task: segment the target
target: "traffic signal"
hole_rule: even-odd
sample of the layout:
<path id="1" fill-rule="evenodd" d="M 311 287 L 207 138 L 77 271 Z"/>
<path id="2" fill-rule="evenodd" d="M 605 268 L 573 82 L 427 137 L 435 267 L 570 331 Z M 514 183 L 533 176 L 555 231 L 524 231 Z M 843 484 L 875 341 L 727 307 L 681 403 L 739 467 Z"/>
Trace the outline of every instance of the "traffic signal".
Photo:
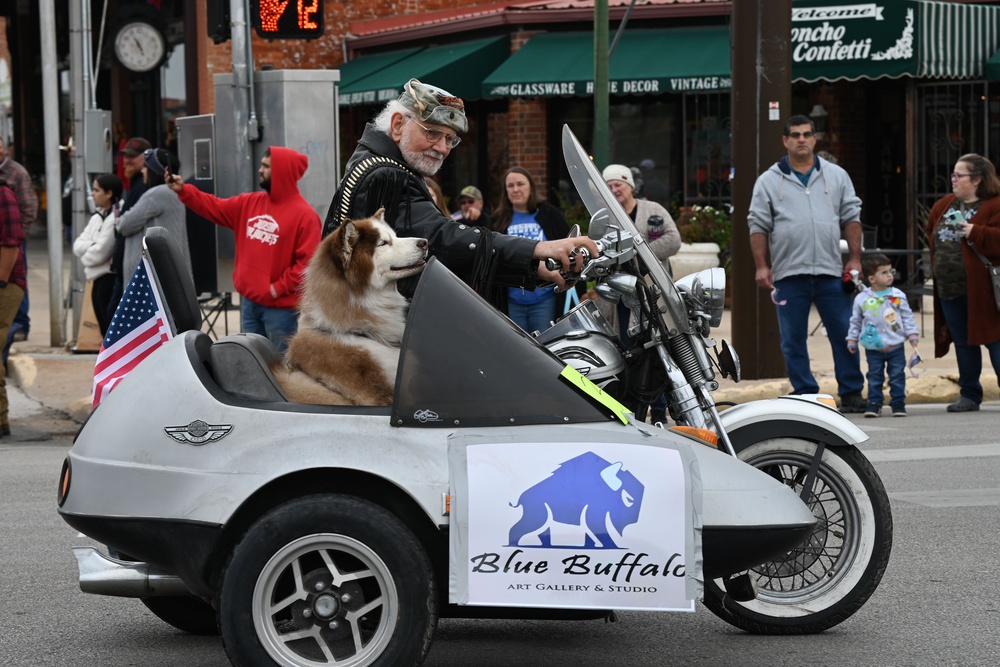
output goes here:
<path id="1" fill-rule="evenodd" d="M 209 38 L 211 38 L 215 44 L 219 44 L 223 43 L 231 38 L 230 0 L 208 0 L 206 7 L 207 29 Z"/>
<path id="2" fill-rule="evenodd" d="M 267 39 L 315 39 L 322 36 L 324 28 L 324 0 L 251 0 L 250 7 L 252 24 L 258 36 Z"/>

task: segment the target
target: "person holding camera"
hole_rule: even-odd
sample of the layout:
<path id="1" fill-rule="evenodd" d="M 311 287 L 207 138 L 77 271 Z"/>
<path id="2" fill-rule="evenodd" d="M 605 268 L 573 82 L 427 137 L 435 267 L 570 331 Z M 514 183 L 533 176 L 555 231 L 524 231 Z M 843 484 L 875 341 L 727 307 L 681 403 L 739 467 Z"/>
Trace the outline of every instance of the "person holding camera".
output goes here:
<path id="1" fill-rule="evenodd" d="M 952 192 L 935 203 L 929 214 L 926 227 L 934 285 L 934 315 L 935 357 L 943 357 L 954 342 L 959 372 L 960 397 L 946 408 L 948 412 L 978 411 L 984 396 L 980 378 L 982 367 L 982 346 L 986 347 L 995 372 L 1000 376 L 1000 313 L 997 308 L 990 273 L 983 261 L 1000 264 L 1000 184 L 994 164 L 979 154 L 966 154 L 959 158 L 951 175 Z"/>

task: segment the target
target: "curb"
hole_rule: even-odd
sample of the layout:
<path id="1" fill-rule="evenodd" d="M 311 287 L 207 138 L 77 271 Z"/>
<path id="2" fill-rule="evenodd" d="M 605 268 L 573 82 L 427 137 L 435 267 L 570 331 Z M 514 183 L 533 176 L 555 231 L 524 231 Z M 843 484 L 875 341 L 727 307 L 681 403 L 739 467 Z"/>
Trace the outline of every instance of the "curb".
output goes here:
<path id="1" fill-rule="evenodd" d="M 77 423 L 83 423 L 90 416 L 92 401 L 89 392 L 81 397 L 82 390 L 78 388 L 92 377 L 93 359 L 61 353 L 44 353 L 40 355 L 22 353 L 12 354 L 8 357 L 7 370 L 7 378 L 17 386 L 29 397 L 47 408 L 58 412 Z M 86 373 L 81 376 L 80 369 L 85 369 Z"/>

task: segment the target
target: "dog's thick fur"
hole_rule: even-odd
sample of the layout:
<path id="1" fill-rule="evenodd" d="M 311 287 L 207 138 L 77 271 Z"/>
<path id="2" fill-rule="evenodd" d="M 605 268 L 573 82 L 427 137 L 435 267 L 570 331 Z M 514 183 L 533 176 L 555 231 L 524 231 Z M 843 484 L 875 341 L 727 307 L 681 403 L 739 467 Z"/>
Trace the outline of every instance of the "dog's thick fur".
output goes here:
<path id="1" fill-rule="evenodd" d="M 408 301 L 396 290 L 396 281 L 422 271 L 426 261 L 428 242 L 419 238 L 399 238 L 383 218 L 384 210 L 380 209 L 372 218 L 345 223 L 320 243 L 307 268 L 297 333 L 290 339 L 283 366 L 271 370 L 290 401 L 337 405 L 391 405 Z"/>

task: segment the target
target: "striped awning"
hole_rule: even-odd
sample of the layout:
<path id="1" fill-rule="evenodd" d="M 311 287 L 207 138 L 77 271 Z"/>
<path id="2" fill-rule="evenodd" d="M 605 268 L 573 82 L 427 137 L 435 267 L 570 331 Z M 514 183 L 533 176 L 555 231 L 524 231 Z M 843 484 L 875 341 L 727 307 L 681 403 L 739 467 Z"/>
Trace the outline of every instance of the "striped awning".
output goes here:
<path id="1" fill-rule="evenodd" d="M 793 79 L 799 81 L 876 79 L 901 77 L 967 79 L 984 78 L 987 62 L 1000 47 L 1000 7 L 922 0 L 883 0 L 879 2 L 860 3 L 855 0 L 796 0 L 793 4 L 792 35 Z"/>

